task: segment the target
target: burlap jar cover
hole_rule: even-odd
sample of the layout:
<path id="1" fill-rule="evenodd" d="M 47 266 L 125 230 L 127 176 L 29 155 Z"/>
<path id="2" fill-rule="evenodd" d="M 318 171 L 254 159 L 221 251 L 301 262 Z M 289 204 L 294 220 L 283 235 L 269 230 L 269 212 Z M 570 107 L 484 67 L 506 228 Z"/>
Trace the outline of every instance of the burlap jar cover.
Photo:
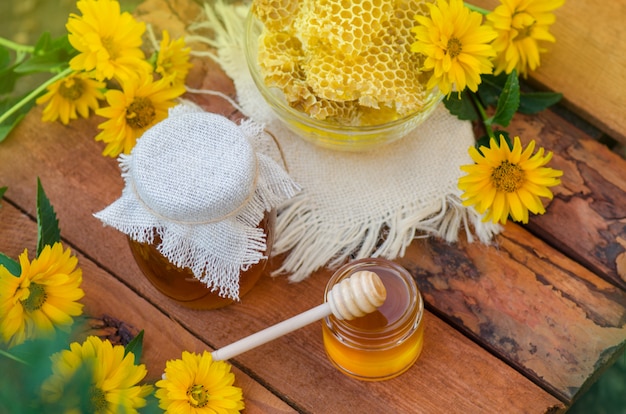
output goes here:
<path id="1" fill-rule="evenodd" d="M 161 254 L 178 267 L 191 269 L 195 277 L 223 297 L 239 299 L 239 273 L 265 258 L 266 236 L 258 226 L 264 215 L 297 193 L 299 188 L 282 167 L 266 152 L 273 144 L 270 137 L 263 132 L 262 126 L 251 121 L 243 121 L 239 126 L 223 116 L 205 112 L 189 103 L 173 108 L 167 118 L 147 131 L 139 140 L 130 154 L 120 156 L 119 161 L 125 183 L 121 197 L 105 209 L 95 214 L 104 224 L 114 227 L 139 243 L 153 243 L 157 234 L 161 241 L 157 247 Z"/>

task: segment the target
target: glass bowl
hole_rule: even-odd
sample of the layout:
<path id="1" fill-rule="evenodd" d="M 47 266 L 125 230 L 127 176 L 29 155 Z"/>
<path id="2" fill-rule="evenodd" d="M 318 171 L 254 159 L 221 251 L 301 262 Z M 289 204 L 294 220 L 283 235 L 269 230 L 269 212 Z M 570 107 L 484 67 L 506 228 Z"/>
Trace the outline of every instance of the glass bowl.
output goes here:
<path id="1" fill-rule="evenodd" d="M 315 119 L 304 112 L 290 106 L 287 102 L 282 91 L 278 88 L 271 88 L 266 85 L 258 61 L 258 50 L 259 38 L 263 29 L 263 24 L 253 13 L 249 11 L 246 21 L 245 55 L 251 76 L 260 93 L 276 115 L 290 130 L 305 140 L 325 148 L 344 151 L 358 152 L 371 150 L 404 137 L 412 131 L 429 117 L 443 97 L 438 90 L 431 91 L 424 103 L 423 110 L 379 124 L 358 126 L 346 125 L 331 121 Z"/>

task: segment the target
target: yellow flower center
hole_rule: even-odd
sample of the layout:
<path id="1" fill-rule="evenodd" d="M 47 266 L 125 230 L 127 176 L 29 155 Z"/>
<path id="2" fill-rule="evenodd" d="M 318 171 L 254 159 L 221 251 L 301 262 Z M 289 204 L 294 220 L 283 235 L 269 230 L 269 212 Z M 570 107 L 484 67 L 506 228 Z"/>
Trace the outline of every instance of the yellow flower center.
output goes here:
<path id="1" fill-rule="evenodd" d="M 493 170 L 491 177 L 493 183 L 497 190 L 509 193 L 519 190 L 522 186 L 525 180 L 525 174 L 519 165 L 512 163 L 505 159 L 498 167 Z"/>
<path id="2" fill-rule="evenodd" d="M 462 44 L 460 40 L 457 38 L 453 37 L 448 40 L 447 47 L 447 53 L 451 56 L 449 57 L 454 58 L 458 56 L 462 51 Z"/>
<path id="3" fill-rule="evenodd" d="M 204 407 L 208 404 L 209 400 L 209 394 L 202 384 L 194 384 L 187 389 L 186 394 L 189 399 L 190 405 L 195 408 L 200 408 Z"/>
<path id="4" fill-rule="evenodd" d="M 519 12 L 517 11 L 512 14 L 511 18 L 513 22 L 512 27 L 518 32 L 513 39 L 514 43 L 515 42 L 523 40 L 528 37 L 532 37 L 532 34 L 536 21 L 537 20 L 525 12 Z"/>
<path id="5" fill-rule="evenodd" d="M 41 308 L 46 301 L 47 297 L 46 291 L 42 285 L 35 283 L 31 283 L 29 287 L 29 294 L 27 298 L 20 301 L 22 305 L 27 311 L 32 312 L 37 310 Z"/>
<path id="6" fill-rule="evenodd" d="M 59 87 L 58 92 L 63 98 L 69 101 L 75 101 L 79 99 L 83 94 L 85 89 L 85 85 L 83 81 L 75 78 L 71 78 L 61 83 Z"/>
<path id="7" fill-rule="evenodd" d="M 105 37 L 101 39 L 101 43 L 104 48 L 107 52 L 111 60 L 116 60 L 117 56 L 115 45 L 113 39 L 109 37 Z"/>
<path id="8" fill-rule="evenodd" d="M 134 129 L 142 129 L 148 127 L 152 122 L 156 116 L 156 112 L 154 106 L 150 100 L 150 99 L 143 97 L 137 97 L 126 110 L 126 120 L 129 126 Z"/>
<path id="9" fill-rule="evenodd" d="M 163 59 L 160 65 L 162 69 L 164 75 L 171 72 L 172 69 L 174 65 L 171 59 Z"/>
<path id="10" fill-rule="evenodd" d="M 515 42 L 523 40 L 528 37 L 532 37 L 532 32 L 533 26 L 527 26 L 518 32 L 518 33 L 513 40 Z"/>
<path id="11" fill-rule="evenodd" d="M 102 390 L 96 387 L 92 387 L 89 391 L 89 396 L 92 408 L 94 413 L 103 413 L 107 412 L 108 405 L 105 394 Z"/>

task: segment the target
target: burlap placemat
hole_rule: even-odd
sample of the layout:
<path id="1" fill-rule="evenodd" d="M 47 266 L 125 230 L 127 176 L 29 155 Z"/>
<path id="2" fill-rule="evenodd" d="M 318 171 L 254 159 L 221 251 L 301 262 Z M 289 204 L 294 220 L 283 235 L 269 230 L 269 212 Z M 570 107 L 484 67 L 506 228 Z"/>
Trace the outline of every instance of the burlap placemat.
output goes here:
<path id="1" fill-rule="evenodd" d="M 218 2 L 205 6 L 205 17 L 190 30 L 209 28 L 214 34 L 209 42 L 216 48 L 215 54 L 209 54 L 234 81 L 239 104 L 245 116 L 262 123 L 276 137 L 283 151 L 289 174 L 304 190 L 282 205 L 278 212 L 274 254 L 288 253 L 278 273 L 287 273 L 291 281 L 300 281 L 323 266 L 335 267 L 349 258 L 380 257 L 391 259 L 401 256 L 415 237 L 436 236 L 452 242 L 457 241 L 460 231 L 464 231 L 471 242 L 475 237 L 487 244 L 502 228 L 498 225 L 483 221 L 475 210 L 462 206 L 457 182 L 462 173 L 459 166 L 473 163 L 467 150 L 475 141 L 470 123 L 458 120 L 441 105 L 427 121 L 403 139 L 371 152 L 351 153 L 323 149 L 306 142 L 288 130 L 275 116 L 258 91 L 248 70 L 243 47 L 245 40 L 245 18 L 248 12 L 248 6 Z"/>

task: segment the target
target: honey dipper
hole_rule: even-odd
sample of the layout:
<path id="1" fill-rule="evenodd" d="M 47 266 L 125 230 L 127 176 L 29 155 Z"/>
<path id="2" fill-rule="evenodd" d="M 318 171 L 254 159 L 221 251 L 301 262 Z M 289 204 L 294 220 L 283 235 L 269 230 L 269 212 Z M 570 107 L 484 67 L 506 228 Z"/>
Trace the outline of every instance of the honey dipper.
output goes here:
<path id="1" fill-rule="evenodd" d="M 321 319 L 332 314 L 337 318 L 343 320 L 349 320 L 371 313 L 384 303 L 386 296 L 386 290 L 380 278 L 376 273 L 369 271 L 359 271 L 335 285 L 327 295 L 327 301 L 311 309 L 230 344 L 211 353 L 213 360 L 227 360 L 247 351 Z"/>

